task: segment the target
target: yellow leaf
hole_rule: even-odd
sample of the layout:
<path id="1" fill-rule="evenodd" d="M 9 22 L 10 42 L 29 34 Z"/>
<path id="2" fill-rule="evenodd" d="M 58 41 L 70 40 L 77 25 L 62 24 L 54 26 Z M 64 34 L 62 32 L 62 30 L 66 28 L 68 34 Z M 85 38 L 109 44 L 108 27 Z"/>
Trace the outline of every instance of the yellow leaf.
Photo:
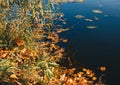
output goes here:
<path id="1" fill-rule="evenodd" d="M 51 44 L 51 48 L 57 49 L 57 46 L 55 44 Z"/>
<path id="2" fill-rule="evenodd" d="M 87 71 L 87 69 L 85 68 L 81 69 L 84 71 Z"/>
<path id="3" fill-rule="evenodd" d="M 78 76 L 81 77 L 84 73 L 85 72 L 79 72 Z"/>
<path id="4" fill-rule="evenodd" d="M 96 74 L 92 73 L 88 76 L 91 77 L 92 77 Z"/>
<path id="5" fill-rule="evenodd" d="M 21 51 L 21 53 L 25 53 L 27 49 L 25 48 L 24 47 Z"/>
<path id="6" fill-rule="evenodd" d="M 86 73 L 88 75 L 92 72 L 89 70 L 87 70 Z"/>
<path id="7" fill-rule="evenodd" d="M 13 75 L 10 75 L 10 78 L 14 79 L 18 79 L 18 78 L 15 74 L 11 74 Z"/>
<path id="8" fill-rule="evenodd" d="M 98 78 L 96 77 L 92 77 L 92 80 L 96 80 Z"/>

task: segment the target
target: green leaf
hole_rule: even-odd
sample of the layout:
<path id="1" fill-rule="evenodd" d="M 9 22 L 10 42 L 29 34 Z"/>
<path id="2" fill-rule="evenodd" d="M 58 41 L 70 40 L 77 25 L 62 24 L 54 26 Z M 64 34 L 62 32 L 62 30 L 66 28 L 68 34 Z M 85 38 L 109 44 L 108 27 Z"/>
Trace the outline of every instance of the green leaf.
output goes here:
<path id="1" fill-rule="evenodd" d="M 51 66 L 55 67 L 59 67 L 59 64 L 58 64 L 54 62 L 49 62 L 48 65 Z"/>
<path id="2" fill-rule="evenodd" d="M 49 77 L 53 77 L 54 76 L 53 72 L 49 69 L 46 70 L 46 75 Z"/>

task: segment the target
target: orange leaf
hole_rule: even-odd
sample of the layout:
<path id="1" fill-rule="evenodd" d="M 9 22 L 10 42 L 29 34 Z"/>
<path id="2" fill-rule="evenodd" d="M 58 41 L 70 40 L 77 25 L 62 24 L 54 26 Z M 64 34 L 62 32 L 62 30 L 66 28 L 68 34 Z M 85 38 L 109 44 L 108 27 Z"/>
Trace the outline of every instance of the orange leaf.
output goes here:
<path id="1" fill-rule="evenodd" d="M 0 48 L 0 58 L 2 58 L 3 52 L 2 48 L 1 50 Z"/>
<path id="2" fill-rule="evenodd" d="M 43 27 L 43 24 L 38 24 L 37 23 L 38 27 Z"/>
<path id="3" fill-rule="evenodd" d="M 63 42 L 65 43 L 69 40 L 66 39 L 64 39 Z"/>
<path id="4" fill-rule="evenodd" d="M 22 46 L 26 43 L 21 39 L 17 39 L 17 44 L 18 46 Z"/>
<path id="5" fill-rule="evenodd" d="M 103 66 L 99 68 L 101 72 L 102 70 L 102 72 L 106 71 L 106 67 L 104 66 Z"/>

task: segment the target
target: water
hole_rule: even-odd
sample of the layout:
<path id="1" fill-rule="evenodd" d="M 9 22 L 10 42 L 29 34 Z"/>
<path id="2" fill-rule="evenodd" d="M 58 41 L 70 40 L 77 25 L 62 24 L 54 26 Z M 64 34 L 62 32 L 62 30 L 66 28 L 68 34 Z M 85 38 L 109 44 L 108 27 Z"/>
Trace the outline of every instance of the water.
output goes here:
<path id="1" fill-rule="evenodd" d="M 64 27 L 71 27 L 71 30 L 68 31 L 61 34 L 61 36 L 68 39 L 69 41 L 69 42 L 65 44 L 66 48 L 69 48 L 73 50 L 72 52 L 74 53 L 76 57 L 77 63 L 80 63 L 94 70 L 98 68 L 100 66 L 106 66 L 107 68 L 107 70 L 105 80 L 108 85 L 119 85 L 120 67 L 119 63 L 120 61 L 120 19 L 120 4 L 119 0 L 85 0 L 85 2 L 81 3 L 64 3 L 62 6 L 62 11 L 65 15 L 66 21 L 67 21 L 67 25 L 64 25 Z M 77 18 L 73 17 L 77 15 L 83 15 L 87 18 L 93 19 L 94 20 L 93 22 L 89 22 L 84 20 L 85 19 L 75 19 Z M 103 13 L 99 14 L 94 13 L 91 11 L 95 9 L 99 9 L 103 11 Z M 87 26 L 91 26 L 89 25 L 93 25 L 97 27 L 96 29 L 89 29 L 85 27 Z M 96 21 L 94 19 L 94 17 L 98 17 L 99 19 L 100 20 Z M 71 46 L 72 43 L 72 48 Z"/>

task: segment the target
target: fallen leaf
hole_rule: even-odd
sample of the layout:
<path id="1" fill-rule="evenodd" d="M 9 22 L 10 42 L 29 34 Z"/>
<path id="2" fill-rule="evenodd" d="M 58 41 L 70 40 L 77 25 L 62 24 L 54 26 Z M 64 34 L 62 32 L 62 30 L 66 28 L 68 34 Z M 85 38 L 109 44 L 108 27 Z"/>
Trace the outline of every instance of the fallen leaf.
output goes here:
<path id="1" fill-rule="evenodd" d="M 15 74 L 11 74 L 13 75 L 10 75 L 10 78 L 14 79 L 18 79 L 18 78 Z"/>

